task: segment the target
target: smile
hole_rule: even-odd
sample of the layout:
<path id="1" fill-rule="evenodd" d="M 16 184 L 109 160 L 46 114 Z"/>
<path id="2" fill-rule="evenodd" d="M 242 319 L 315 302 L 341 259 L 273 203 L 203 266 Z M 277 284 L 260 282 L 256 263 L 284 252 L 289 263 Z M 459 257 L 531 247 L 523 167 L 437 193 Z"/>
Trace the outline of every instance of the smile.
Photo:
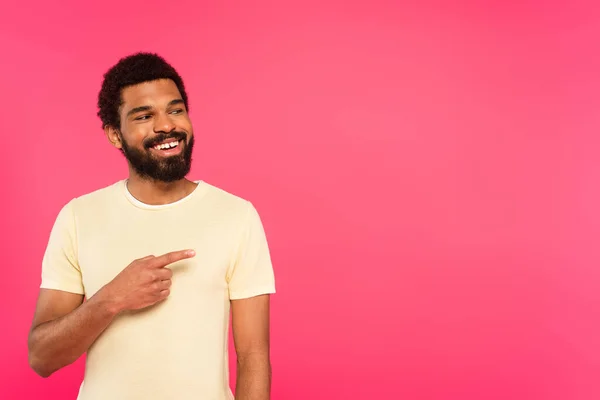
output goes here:
<path id="1" fill-rule="evenodd" d="M 158 144 L 152 147 L 156 150 L 165 150 L 173 148 L 178 146 L 179 145 L 179 141 L 173 140 L 175 141 L 171 141 L 163 143 Z"/>
<path id="2" fill-rule="evenodd" d="M 170 139 L 164 142 L 163 142 L 151 147 L 151 149 L 159 155 L 164 156 L 168 156 L 177 155 L 181 153 L 182 146 L 181 143 L 182 141 L 175 139 Z"/>

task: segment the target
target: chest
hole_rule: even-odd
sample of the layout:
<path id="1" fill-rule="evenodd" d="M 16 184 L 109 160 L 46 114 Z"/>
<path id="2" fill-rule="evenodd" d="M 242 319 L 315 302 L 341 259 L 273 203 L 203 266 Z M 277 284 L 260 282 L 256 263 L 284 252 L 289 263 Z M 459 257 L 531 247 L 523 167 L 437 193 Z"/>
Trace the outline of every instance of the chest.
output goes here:
<path id="1" fill-rule="evenodd" d="M 173 270 L 172 293 L 215 293 L 227 291 L 227 272 L 231 264 L 237 236 L 235 225 L 208 215 L 175 215 L 166 213 L 121 215 L 115 216 L 106 213 L 91 221 L 84 221 L 78 237 L 78 256 L 86 293 L 88 298 L 113 279 L 126 267 L 135 260 L 151 255 L 158 256 L 172 251 L 191 249 L 196 251 L 196 257 L 168 265 Z"/>

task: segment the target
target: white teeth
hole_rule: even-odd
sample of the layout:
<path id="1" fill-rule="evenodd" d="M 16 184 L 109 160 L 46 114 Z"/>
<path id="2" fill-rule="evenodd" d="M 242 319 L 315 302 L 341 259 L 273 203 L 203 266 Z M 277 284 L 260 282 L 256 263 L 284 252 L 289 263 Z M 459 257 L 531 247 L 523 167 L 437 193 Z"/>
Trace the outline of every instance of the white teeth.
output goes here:
<path id="1" fill-rule="evenodd" d="M 168 149 L 176 147 L 178 144 L 178 142 L 169 142 L 171 143 L 160 144 L 153 147 L 158 150 L 164 149 Z"/>

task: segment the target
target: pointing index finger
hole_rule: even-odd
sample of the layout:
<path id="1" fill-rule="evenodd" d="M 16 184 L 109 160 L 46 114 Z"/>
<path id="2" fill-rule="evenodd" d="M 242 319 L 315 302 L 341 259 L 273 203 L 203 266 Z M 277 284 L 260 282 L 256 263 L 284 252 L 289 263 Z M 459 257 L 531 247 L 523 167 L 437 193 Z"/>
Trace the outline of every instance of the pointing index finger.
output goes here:
<path id="1" fill-rule="evenodd" d="M 162 255 L 155 258 L 151 261 L 151 266 L 157 268 L 161 268 L 173 263 L 184 259 L 191 258 L 195 256 L 195 250 L 181 250 L 167 253 Z"/>

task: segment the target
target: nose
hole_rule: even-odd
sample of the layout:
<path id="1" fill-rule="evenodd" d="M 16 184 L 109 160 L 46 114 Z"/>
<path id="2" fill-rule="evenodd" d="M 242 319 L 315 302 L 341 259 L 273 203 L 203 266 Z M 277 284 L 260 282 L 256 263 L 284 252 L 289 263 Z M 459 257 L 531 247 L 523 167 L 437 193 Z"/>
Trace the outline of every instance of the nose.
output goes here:
<path id="1" fill-rule="evenodd" d="M 155 121 L 154 130 L 156 133 L 161 132 L 168 133 L 175 130 L 175 125 L 168 113 L 158 113 L 155 117 Z"/>

